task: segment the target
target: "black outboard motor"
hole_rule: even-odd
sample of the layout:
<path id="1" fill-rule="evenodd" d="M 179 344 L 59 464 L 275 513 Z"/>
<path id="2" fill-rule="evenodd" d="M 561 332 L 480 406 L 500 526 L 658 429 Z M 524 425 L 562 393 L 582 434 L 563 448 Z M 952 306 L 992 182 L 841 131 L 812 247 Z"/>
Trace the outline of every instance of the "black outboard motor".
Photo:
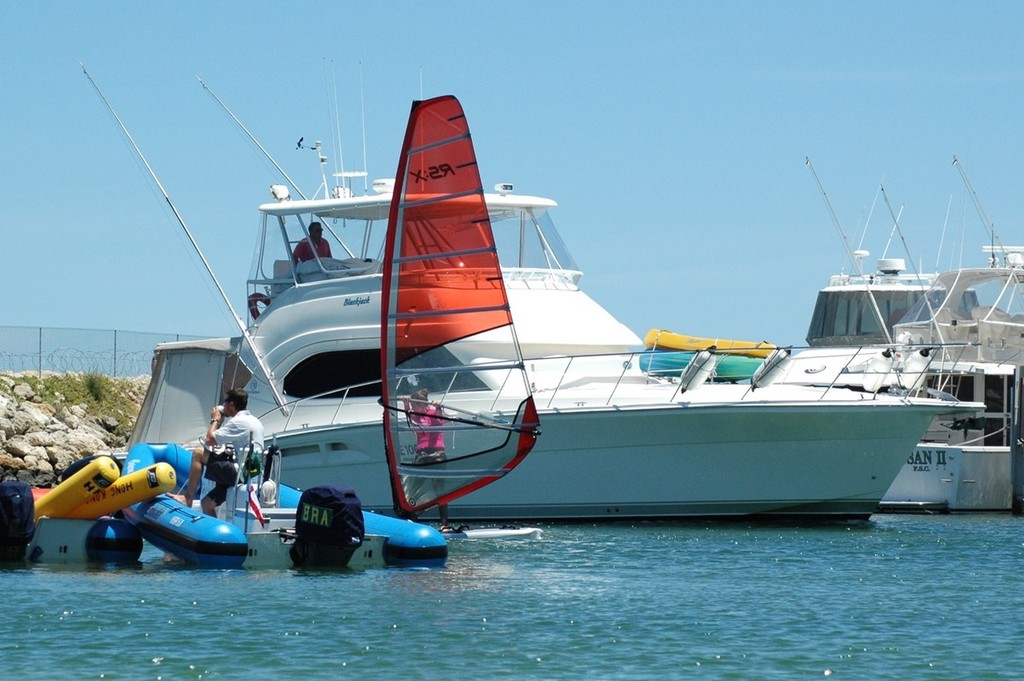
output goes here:
<path id="1" fill-rule="evenodd" d="M 34 502 L 31 487 L 24 482 L 12 481 L 0 483 L 0 561 L 16 561 L 24 559 L 27 547 L 33 536 L 35 527 L 34 516 Z"/>
<path id="2" fill-rule="evenodd" d="M 360 500 L 353 489 L 340 485 L 324 485 L 303 490 L 296 512 L 296 542 L 289 552 L 295 567 L 343 567 L 347 565 L 356 549 L 362 545 L 365 529 Z"/>

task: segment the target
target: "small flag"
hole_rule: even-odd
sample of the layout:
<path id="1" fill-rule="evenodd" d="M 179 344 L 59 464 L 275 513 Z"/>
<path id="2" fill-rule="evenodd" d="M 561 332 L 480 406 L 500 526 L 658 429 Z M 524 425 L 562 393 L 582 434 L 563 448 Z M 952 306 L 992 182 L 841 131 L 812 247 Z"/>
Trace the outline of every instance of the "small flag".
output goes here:
<path id="1" fill-rule="evenodd" d="M 253 483 L 251 483 L 247 486 L 248 492 L 249 507 L 262 527 L 266 527 L 266 523 L 257 495 L 257 486 Z"/>

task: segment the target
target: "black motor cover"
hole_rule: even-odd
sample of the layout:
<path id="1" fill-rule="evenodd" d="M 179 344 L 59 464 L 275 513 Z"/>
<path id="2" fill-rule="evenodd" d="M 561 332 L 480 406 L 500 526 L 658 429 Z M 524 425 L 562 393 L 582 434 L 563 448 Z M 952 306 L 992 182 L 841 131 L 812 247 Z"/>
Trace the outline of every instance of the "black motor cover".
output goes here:
<path id="1" fill-rule="evenodd" d="M 360 500 L 352 488 L 340 485 L 326 485 L 309 488 L 302 492 L 296 514 L 296 535 L 311 543 L 344 547 L 361 545 L 365 530 Z"/>
<path id="2" fill-rule="evenodd" d="M 35 530 L 34 513 L 34 501 L 31 488 L 27 483 L 16 481 L 0 482 L 0 560 L 20 560 L 24 558 L 26 547 L 31 540 Z"/>
<path id="3" fill-rule="evenodd" d="M 296 542 L 291 551 L 291 557 L 296 566 L 341 567 L 347 564 L 354 550 L 362 544 L 365 532 L 361 503 L 354 490 L 343 485 L 326 485 L 309 488 L 302 492 L 296 513 Z"/>

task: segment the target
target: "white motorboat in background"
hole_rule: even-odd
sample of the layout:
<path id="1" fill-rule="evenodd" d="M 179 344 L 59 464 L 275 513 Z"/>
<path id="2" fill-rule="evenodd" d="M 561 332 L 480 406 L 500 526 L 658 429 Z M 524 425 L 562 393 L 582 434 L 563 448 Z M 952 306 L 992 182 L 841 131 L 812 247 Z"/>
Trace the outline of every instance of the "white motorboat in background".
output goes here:
<path id="1" fill-rule="evenodd" d="M 578 287 L 581 275 L 551 222 L 552 199 L 516 194 L 511 184 L 501 184 L 485 197 L 515 329 L 543 432 L 528 458 L 499 481 L 450 503 L 450 515 L 459 520 L 496 519 L 512 520 L 731 517 L 868 518 L 933 419 L 967 415 L 980 406 L 951 398 L 924 398 L 833 385 L 799 357 L 780 350 L 770 356 L 748 385 L 708 383 L 710 363 L 700 353 L 678 379 L 645 374 L 640 367 L 641 340 Z M 240 338 L 165 344 L 156 347 L 152 381 L 131 441 L 185 442 L 202 432 L 207 408 L 230 386 L 247 386 L 251 411 L 261 415 L 267 434 L 286 458 L 284 482 L 302 489 L 329 480 L 357 488 L 364 508 L 392 513 L 394 506 L 381 424 L 381 242 L 391 204 L 393 182 L 377 181 L 375 195 L 355 196 L 343 186 L 324 199 L 293 200 L 284 186 L 273 186 L 274 202 L 261 205 L 254 266 L 248 284 L 251 319 L 245 344 Z M 444 407 L 472 414 L 494 400 L 495 384 L 471 371 L 475 365 L 514 360 L 503 337 L 484 333 L 448 347 L 447 365 L 464 367 L 459 380 L 440 389 Z M 333 255 L 296 263 L 291 254 L 315 220 L 322 224 Z M 426 220 L 417 234 L 444 241 L 444 224 Z M 416 172 L 445 174 L 459 166 L 440 161 Z M 475 284 L 464 282 L 466 297 L 473 298 Z M 804 380 L 786 380 L 796 370 Z"/>
<path id="2" fill-rule="evenodd" d="M 1015 369 L 1024 362 L 1024 297 L 1020 288 L 1024 270 L 1023 248 L 988 248 L 991 267 L 960 269 L 942 273 L 907 274 L 902 258 L 880 258 L 876 273 L 864 275 L 835 275 L 819 294 L 807 337 L 808 344 L 823 350 L 855 342 L 881 344 L 892 356 L 890 362 L 880 361 L 881 371 L 868 375 L 848 370 L 836 377 L 837 383 L 900 383 L 898 372 L 903 360 L 921 348 L 930 349 L 924 386 L 954 394 L 963 400 L 985 402 L 985 410 L 969 418 L 940 418 L 935 421 L 907 459 L 898 476 L 880 502 L 883 511 L 1008 511 L 1011 507 L 1011 408 Z M 917 377 L 902 380 L 905 387 Z M 848 368 L 866 360 L 850 361 Z"/>

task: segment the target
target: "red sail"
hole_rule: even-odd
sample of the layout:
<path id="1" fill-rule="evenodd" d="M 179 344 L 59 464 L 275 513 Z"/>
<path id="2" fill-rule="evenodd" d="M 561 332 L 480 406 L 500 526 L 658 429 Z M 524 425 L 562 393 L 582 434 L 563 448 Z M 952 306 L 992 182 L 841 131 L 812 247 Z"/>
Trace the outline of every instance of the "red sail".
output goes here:
<path id="1" fill-rule="evenodd" d="M 410 514 L 450 501 L 504 476 L 527 455 L 537 435 L 538 421 L 519 352 L 472 142 L 462 107 L 453 96 L 414 103 L 397 172 L 385 248 L 381 323 L 383 393 L 388 458 L 398 509 Z"/>

